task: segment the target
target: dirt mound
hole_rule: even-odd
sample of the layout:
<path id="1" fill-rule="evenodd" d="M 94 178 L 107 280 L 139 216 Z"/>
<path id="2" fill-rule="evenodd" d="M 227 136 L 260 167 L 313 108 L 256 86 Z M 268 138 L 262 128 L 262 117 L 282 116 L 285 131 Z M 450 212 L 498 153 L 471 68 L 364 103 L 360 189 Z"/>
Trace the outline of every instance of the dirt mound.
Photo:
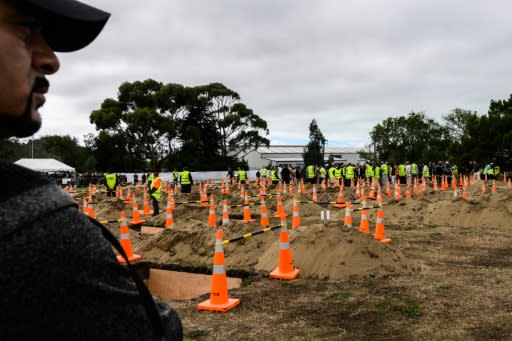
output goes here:
<path id="1" fill-rule="evenodd" d="M 290 240 L 295 266 L 301 269 L 301 277 L 338 280 L 353 276 L 363 276 L 378 277 L 418 270 L 419 266 L 405 257 L 396 246 L 382 244 L 369 235 L 361 234 L 357 228 L 360 219 L 359 204 L 353 189 L 346 189 L 345 198 L 353 201 L 354 228 L 343 227 L 344 209 L 334 208 L 332 204 L 337 198 L 337 191 L 318 192 L 319 203 L 311 203 L 311 195 L 299 195 L 299 210 L 302 223 L 300 229 L 290 230 Z M 431 189 L 412 199 L 395 202 L 384 195 L 386 203 L 384 207 L 385 216 L 386 236 L 393 239 L 393 228 L 415 228 L 440 225 L 462 227 L 479 226 L 492 228 L 508 226 L 512 209 L 512 191 L 502 188 L 496 193 L 480 194 L 480 185 L 473 185 L 468 189 L 469 201 L 460 197 L 454 198 L 452 191 L 435 191 Z M 177 206 L 173 213 L 175 226 L 156 235 L 145 235 L 132 230 L 131 237 L 134 248 L 147 261 L 161 265 L 210 271 L 214 252 L 215 230 L 208 226 L 208 207 L 198 204 L 199 194 L 195 191 L 191 194 L 178 194 L 175 198 Z M 266 274 L 274 269 L 278 263 L 279 234 L 278 229 L 225 245 L 226 264 L 229 271 Z M 260 205 L 256 189 L 252 188 L 247 191 L 251 201 L 251 214 L 255 221 L 250 223 L 241 222 L 243 215 L 243 199 L 239 192 L 233 190 L 231 195 L 223 196 L 217 189 L 210 189 L 209 194 L 215 194 L 217 221 L 221 222 L 223 198 L 229 201 L 231 221 L 229 225 L 223 228 L 225 240 L 262 230 L 259 225 Z M 124 208 L 130 216 L 132 207 L 119 201 L 115 201 L 100 194 L 95 196 L 96 215 L 101 219 L 111 220 L 119 218 L 119 211 Z M 278 226 L 281 222 L 273 216 L 276 211 L 276 193 L 269 190 L 266 203 L 272 226 Z M 165 205 L 157 217 L 143 217 L 147 225 L 163 226 L 165 222 Z M 293 195 L 282 195 L 284 209 L 288 216 L 290 226 L 293 204 Z M 325 226 L 320 219 L 321 210 L 330 210 L 331 219 Z M 370 226 L 373 233 L 376 219 L 376 209 L 371 209 L 369 215 Z M 117 233 L 118 223 L 107 224 L 112 232 Z M 138 209 L 143 209 L 140 201 Z"/>
<path id="2" fill-rule="evenodd" d="M 385 207 L 386 215 L 386 222 L 391 228 L 393 225 L 408 226 L 418 226 L 422 225 L 435 226 L 441 225 L 445 226 L 468 227 L 505 227 L 510 226 L 510 219 L 512 212 L 512 191 L 504 188 L 494 193 L 481 194 L 479 185 L 474 185 L 468 188 L 469 200 L 464 200 L 459 194 L 455 199 L 452 191 L 435 191 L 431 190 L 425 193 L 413 200 L 390 204 Z"/>

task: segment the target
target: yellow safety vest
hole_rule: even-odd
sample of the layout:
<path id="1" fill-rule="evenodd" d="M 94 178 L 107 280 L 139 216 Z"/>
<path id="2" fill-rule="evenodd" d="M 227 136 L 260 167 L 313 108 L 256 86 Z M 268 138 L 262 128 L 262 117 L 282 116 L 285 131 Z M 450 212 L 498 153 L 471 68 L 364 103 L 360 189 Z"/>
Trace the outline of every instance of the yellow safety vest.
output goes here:
<path id="1" fill-rule="evenodd" d="M 190 172 L 188 171 L 182 171 L 181 173 L 180 182 L 182 185 L 186 185 L 191 184 L 190 177 Z"/>
<path id="2" fill-rule="evenodd" d="M 346 179 L 350 179 L 348 180 L 354 179 L 354 167 L 352 166 L 347 166 L 346 169 Z"/>
<path id="3" fill-rule="evenodd" d="M 116 174 L 114 173 L 107 173 L 106 175 L 105 173 L 106 184 L 107 188 L 112 190 L 113 189 L 114 189 L 116 182 Z"/>
<path id="4" fill-rule="evenodd" d="M 152 194 L 151 192 L 151 196 L 158 200 L 160 199 L 161 193 L 162 184 L 161 180 L 159 176 L 155 177 L 152 182 L 151 187 L 156 189 Z"/>

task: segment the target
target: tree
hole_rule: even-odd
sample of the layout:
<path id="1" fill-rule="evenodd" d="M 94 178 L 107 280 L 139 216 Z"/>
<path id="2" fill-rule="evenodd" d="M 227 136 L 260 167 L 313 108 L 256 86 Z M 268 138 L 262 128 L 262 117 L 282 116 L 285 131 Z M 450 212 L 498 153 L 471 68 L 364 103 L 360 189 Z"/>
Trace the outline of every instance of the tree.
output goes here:
<path id="1" fill-rule="evenodd" d="M 432 119 L 426 117 L 424 113 L 418 113 L 412 112 L 407 116 L 401 116 L 394 118 L 388 118 L 381 123 L 376 125 L 370 133 L 371 145 L 378 159 L 393 162 L 403 162 L 409 160 L 413 161 L 444 160 L 447 158 L 447 148 L 450 143 L 447 129 Z"/>
<path id="2" fill-rule="evenodd" d="M 501 164 L 509 163 L 512 158 L 512 96 L 511 94 L 507 100 L 491 100 L 487 116 L 482 117 L 480 129 L 485 140 L 481 142 L 487 147 L 487 151 L 494 160 Z"/>
<path id="3" fill-rule="evenodd" d="M 480 149 L 479 134 L 480 119 L 476 112 L 475 112 L 458 108 L 455 109 L 449 114 L 443 117 L 447 131 L 448 131 L 451 141 L 448 151 L 450 160 L 462 166 L 468 164 L 470 160 L 474 160 L 479 159 Z"/>
<path id="4" fill-rule="evenodd" d="M 106 142 L 108 136 L 125 144 L 116 144 L 118 149 L 112 150 L 112 146 L 100 142 L 96 152 L 98 161 L 105 167 L 107 163 L 99 161 L 113 157 L 112 153 L 129 155 L 132 159 L 129 163 L 134 164 L 141 163 L 149 159 L 151 168 L 157 168 L 162 157 L 170 151 L 171 141 L 177 134 L 175 120 L 182 104 L 169 98 L 164 101 L 164 95 L 173 93 L 181 99 L 181 92 L 171 86 L 164 87 L 162 83 L 149 79 L 142 82 L 138 81 L 132 83 L 126 82 L 119 87 L 117 99 L 105 99 L 99 109 L 92 112 L 90 116 L 90 122 L 96 125 L 96 129 L 104 133 L 100 138 Z"/>
<path id="5" fill-rule="evenodd" d="M 242 154 L 248 151 L 257 149 L 261 145 L 269 147 L 270 141 L 260 134 L 263 133 L 267 136 L 269 132 L 266 121 L 260 117 L 244 104 L 240 102 L 240 98 L 239 94 L 220 83 L 211 83 L 211 84 L 195 87 L 196 91 L 207 98 L 209 102 L 207 107 L 208 113 L 215 117 L 215 124 L 217 128 L 220 139 L 220 154 L 223 159 L 233 154 Z"/>
<path id="6" fill-rule="evenodd" d="M 220 143 L 220 136 L 215 123 L 215 118 L 211 115 L 207 115 L 207 109 L 209 105 L 209 99 L 197 89 L 194 88 L 195 96 L 192 96 L 187 106 L 188 114 L 184 120 L 179 137 L 182 142 L 181 150 L 178 151 L 176 159 L 171 163 L 180 168 L 187 165 L 191 169 L 198 170 L 219 169 L 224 169 L 224 161 L 222 157 L 219 157 Z"/>
<path id="7" fill-rule="evenodd" d="M 322 133 L 319 128 L 315 119 L 313 119 L 309 126 L 309 141 L 304 149 L 304 153 L 302 155 L 305 165 L 324 165 L 324 155 L 325 145 L 327 141 Z"/>
<path id="8" fill-rule="evenodd" d="M 44 150 L 44 157 L 50 157 L 58 160 L 75 168 L 79 172 L 85 171 L 84 167 L 86 160 L 90 157 L 90 153 L 86 148 L 79 145 L 77 138 L 66 135 L 62 136 L 58 135 L 47 135 L 39 138 L 38 141 Z"/>

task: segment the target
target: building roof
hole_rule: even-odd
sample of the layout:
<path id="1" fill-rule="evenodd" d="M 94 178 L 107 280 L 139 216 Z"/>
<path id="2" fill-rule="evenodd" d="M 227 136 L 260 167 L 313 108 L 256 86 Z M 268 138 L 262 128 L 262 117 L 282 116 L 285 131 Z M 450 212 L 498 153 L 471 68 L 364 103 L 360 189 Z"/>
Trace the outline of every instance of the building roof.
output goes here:
<path id="1" fill-rule="evenodd" d="M 74 172 L 75 170 L 74 168 L 54 159 L 32 159 L 24 158 L 15 162 L 15 164 L 28 168 L 35 171 L 44 172 L 48 172 L 65 171 Z"/>
<path id="2" fill-rule="evenodd" d="M 287 154 L 292 154 L 303 153 L 305 146 L 301 145 L 272 145 L 268 147 L 259 147 L 257 150 L 258 153 L 263 154 L 280 154 L 278 153 Z M 356 153 L 364 148 L 358 147 L 325 147 L 325 153 L 330 154 Z"/>
<path id="3" fill-rule="evenodd" d="M 276 162 L 304 162 L 304 159 L 301 157 L 265 157 L 264 159 Z M 346 160 L 339 158 L 334 158 L 332 159 L 336 162 L 341 162 L 346 161 Z M 329 157 L 325 156 L 324 159 L 324 161 L 328 161 L 329 159 Z"/>

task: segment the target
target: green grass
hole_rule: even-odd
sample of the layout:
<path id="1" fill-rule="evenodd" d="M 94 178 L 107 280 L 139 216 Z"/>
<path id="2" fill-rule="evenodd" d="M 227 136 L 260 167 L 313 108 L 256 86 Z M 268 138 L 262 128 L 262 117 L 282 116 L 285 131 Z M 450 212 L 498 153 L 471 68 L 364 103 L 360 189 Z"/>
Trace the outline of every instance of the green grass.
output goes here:
<path id="1" fill-rule="evenodd" d="M 402 316 L 408 319 L 414 319 L 420 317 L 422 314 L 421 308 L 417 302 L 411 301 L 398 301 L 390 299 L 384 299 L 383 301 L 379 302 L 374 305 L 373 310 L 378 316 L 379 319 L 384 320 L 390 314 L 397 314 Z"/>
<path id="2" fill-rule="evenodd" d="M 346 292 L 333 292 L 325 295 L 324 300 L 331 301 L 344 301 L 349 298 L 351 294 Z"/>
<path id="3" fill-rule="evenodd" d="M 435 233 L 431 233 L 429 234 L 430 238 L 438 240 L 443 239 L 443 235 L 441 233 L 437 232 Z"/>
<path id="4" fill-rule="evenodd" d="M 185 331 L 184 334 L 185 337 L 188 338 L 195 340 L 201 340 L 205 338 L 208 334 L 208 332 L 204 330 L 196 329 L 190 329 L 192 330 Z"/>

